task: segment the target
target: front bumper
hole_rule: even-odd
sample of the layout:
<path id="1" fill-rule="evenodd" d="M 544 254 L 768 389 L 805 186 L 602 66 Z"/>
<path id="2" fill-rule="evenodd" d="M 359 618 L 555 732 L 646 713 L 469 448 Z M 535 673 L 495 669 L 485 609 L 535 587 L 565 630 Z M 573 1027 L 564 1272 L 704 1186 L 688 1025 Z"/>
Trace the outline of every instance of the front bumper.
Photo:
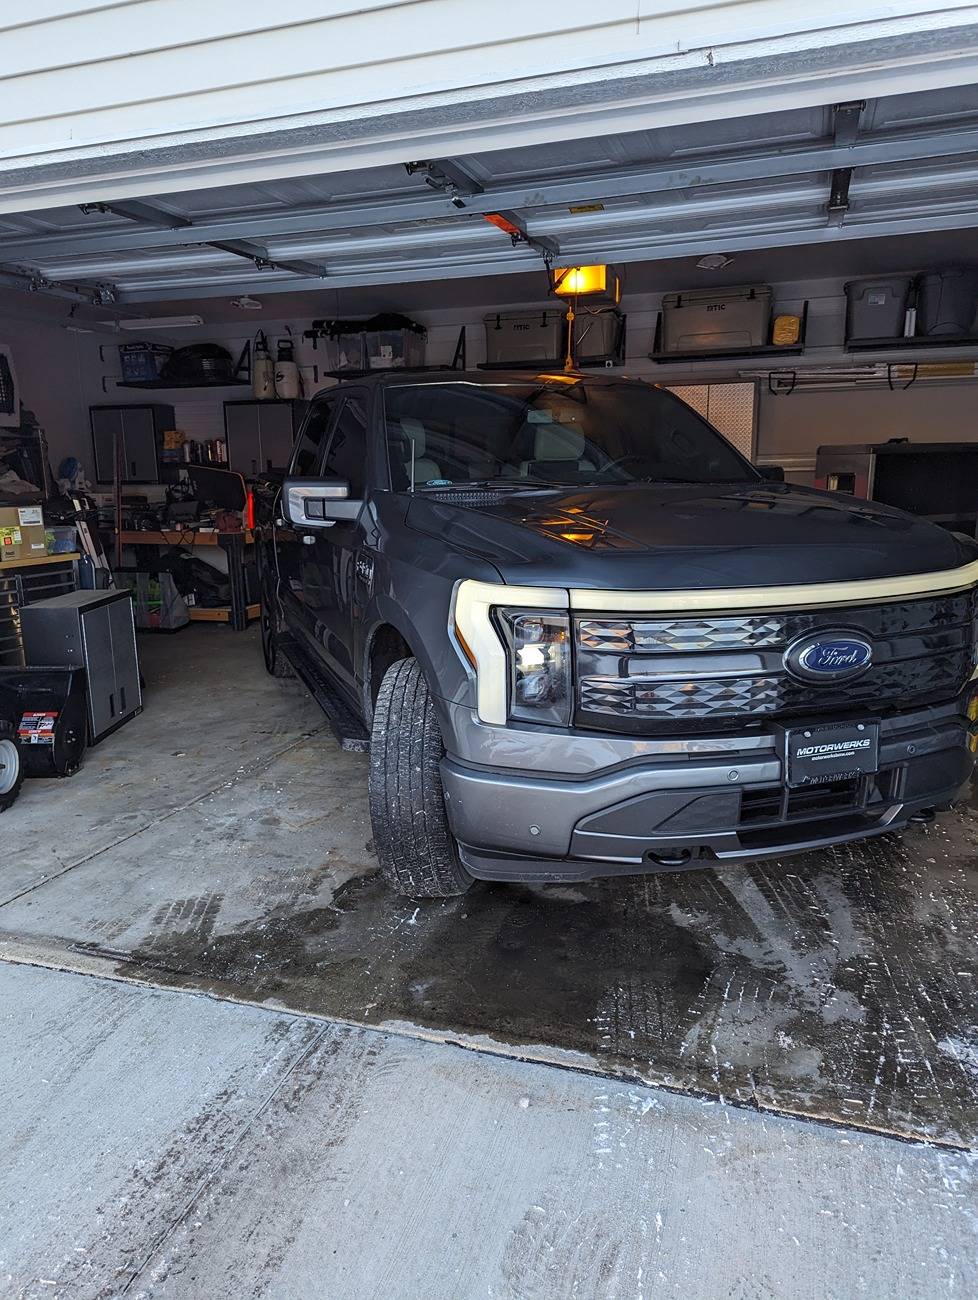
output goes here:
<path id="1" fill-rule="evenodd" d="M 881 725 L 879 773 L 841 786 L 786 789 L 781 743 L 776 728 L 766 737 L 722 738 L 722 748 L 711 754 L 702 738 L 686 752 L 636 757 L 588 772 L 542 776 L 531 733 L 523 729 L 525 763 L 520 771 L 512 765 L 518 742 L 510 731 L 505 746 L 505 767 L 474 762 L 473 732 L 468 731 L 465 761 L 448 753 L 440 765 L 448 816 L 464 864 L 477 879 L 575 882 L 601 876 L 701 867 L 713 861 L 772 857 L 876 835 L 903 827 L 918 812 L 953 800 L 974 769 L 963 702 L 886 719 Z M 484 728 L 486 758 L 500 756 L 499 728 Z M 595 753 L 608 757 L 604 740 L 594 737 Z M 578 754 L 590 738 L 574 736 Z"/>

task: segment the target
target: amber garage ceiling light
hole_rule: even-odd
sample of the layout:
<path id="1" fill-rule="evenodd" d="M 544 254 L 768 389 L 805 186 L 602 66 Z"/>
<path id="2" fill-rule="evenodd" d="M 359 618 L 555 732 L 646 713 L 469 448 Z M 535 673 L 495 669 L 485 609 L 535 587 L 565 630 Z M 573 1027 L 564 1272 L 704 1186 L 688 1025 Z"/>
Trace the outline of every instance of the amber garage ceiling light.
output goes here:
<path id="1" fill-rule="evenodd" d="M 563 297 L 588 297 L 595 301 L 616 304 L 621 300 L 621 284 L 620 277 L 614 268 L 604 265 L 584 265 L 586 266 L 554 268 L 552 272 L 552 285 L 554 293 Z"/>

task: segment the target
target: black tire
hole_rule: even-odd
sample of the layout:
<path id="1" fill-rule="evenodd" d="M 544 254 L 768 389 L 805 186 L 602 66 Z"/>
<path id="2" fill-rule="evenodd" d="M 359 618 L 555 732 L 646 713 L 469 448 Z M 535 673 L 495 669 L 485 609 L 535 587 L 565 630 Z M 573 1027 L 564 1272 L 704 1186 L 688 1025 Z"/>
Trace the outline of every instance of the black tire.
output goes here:
<path id="1" fill-rule="evenodd" d="M 384 879 L 399 894 L 416 898 L 452 897 L 465 893 L 474 879 L 459 860 L 456 843 L 449 828 L 438 764 L 445 751 L 428 688 L 417 660 L 407 658 L 392 665 L 385 673 L 375 705 L 371 743 L 370 810 L 376 851 Z"/>
<path id="2" fill-rule="evenodd" d="M 260 622 L 262 654 L 266 672 L 277 678 L 292 678 L 296 676 L 294 668 L 286 656 L 281 653 L 278 647 L 278 640 L 280 633 L 280 622 L 277 598 L 269 589 L 269 585 L 263 581 L 261 589 L 261 609 Z"/>
<path id="3" fill-rule="evenodd" d="M 16 729 L 13 723 L 0 719 L 0 814 L 11 806 L 19 794 L 24 777 L 24 770 L 16 737 Z"/>

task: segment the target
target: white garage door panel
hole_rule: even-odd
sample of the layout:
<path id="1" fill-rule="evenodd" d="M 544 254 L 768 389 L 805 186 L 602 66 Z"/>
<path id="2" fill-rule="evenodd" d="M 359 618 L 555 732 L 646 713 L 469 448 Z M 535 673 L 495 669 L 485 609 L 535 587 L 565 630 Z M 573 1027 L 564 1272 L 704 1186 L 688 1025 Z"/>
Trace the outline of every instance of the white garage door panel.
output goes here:
<path id="1" fill-rule="evenodd" d="M 903 21 L 902 32 L 974 20 L 976 6 L 962 2 L 866 4 L 857 7 L 835 0 L 816 6 L 818 33 L 813 33 L 812 10 L 791 0 L 703 0 L 664 8 L 651 0 L 550 0 L 535 4 L 476 4 L 469 0 L 364 0 L 355 4 L 304 0 L 278 7 L 253 0 L 137 0 L 109 7 L 49 3 L 40 7 L 44 20 L 0 24 L 4 76 L 0 128 L 0 157 L 5 159 L 280 119 L 296 114 L 389 110 L 400 100 L 440 94 L 456 99 L 492 93 L 520 79 L 565 75 L 593 81 L 599 69 L 712 48 L 714 61 L 733 60 L 722 48 L 758 40 L 786 40 L 785 55 L 830 43 L 867 38 L 869 23 Z"/>
<path id="2" fill-rule="evenodd" d="M 597 9 L 592 0 L 573 0 L 533 5 L 481 5 L 461 0 L 427 0 L 423 3 L 324 4 L 309 0 L 289 7 L 287 24 L 270 23 L 268 5 L 220 0 L 192 7 L 183 0 L 145 0 L 116 11 L 76 16 L 11 31 L 3 41 L 11 103 L 30 105 L 33 112 L 0 132 L 0 149 L 8 156 L 34 148 L 73 144 L 85 138 L 106 140 L 198 128 L 206 122 L 242 121 L 471 86 L 665 52 L 676 53 L 692 34 L 688 18 L 640 22 L 634 2 L 611 0 Z M 772 5 L 749 3 L 730 7 L 755 11 Z M 376 67 L 391 62 L 384 72 L 381 97 Z M 693 4 L 689 10 L 718 10 L 717 4 Z M 67 121 L 85 121 L 68 136 Z M 125 106 L 125 120 L 111 120 Z M 74 52 L 65 67 L 64 51 Z M 32 117 L 44 105 L 43 119 Z"/>

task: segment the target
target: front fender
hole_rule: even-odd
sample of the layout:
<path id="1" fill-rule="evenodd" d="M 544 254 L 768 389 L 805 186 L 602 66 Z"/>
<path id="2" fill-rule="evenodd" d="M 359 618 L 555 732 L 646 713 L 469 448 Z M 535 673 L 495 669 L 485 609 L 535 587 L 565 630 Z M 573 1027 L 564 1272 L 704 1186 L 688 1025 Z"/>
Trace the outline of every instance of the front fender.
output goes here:
<path id="1" fill-rule="evenodd" d="M 359 677 L 364 711 L 368 724 L 372 722 L 371 663 L 377 636 L 381 629 L 388 626 L 396 630 L 420 665 L 441 717 L 443 712 L 439 705 L 447 690 L 455 701 L 462 702 L 470 695 L 469 703 L 475 700 L 474 681 L 470 681 L 466 666 L 460 660 L 448 630 L 448 605 L 441 620 L 428 609 L 419 620 L 413 619 L 401 604 L 384 592 L 372 599 L 365 613 Z"/>

